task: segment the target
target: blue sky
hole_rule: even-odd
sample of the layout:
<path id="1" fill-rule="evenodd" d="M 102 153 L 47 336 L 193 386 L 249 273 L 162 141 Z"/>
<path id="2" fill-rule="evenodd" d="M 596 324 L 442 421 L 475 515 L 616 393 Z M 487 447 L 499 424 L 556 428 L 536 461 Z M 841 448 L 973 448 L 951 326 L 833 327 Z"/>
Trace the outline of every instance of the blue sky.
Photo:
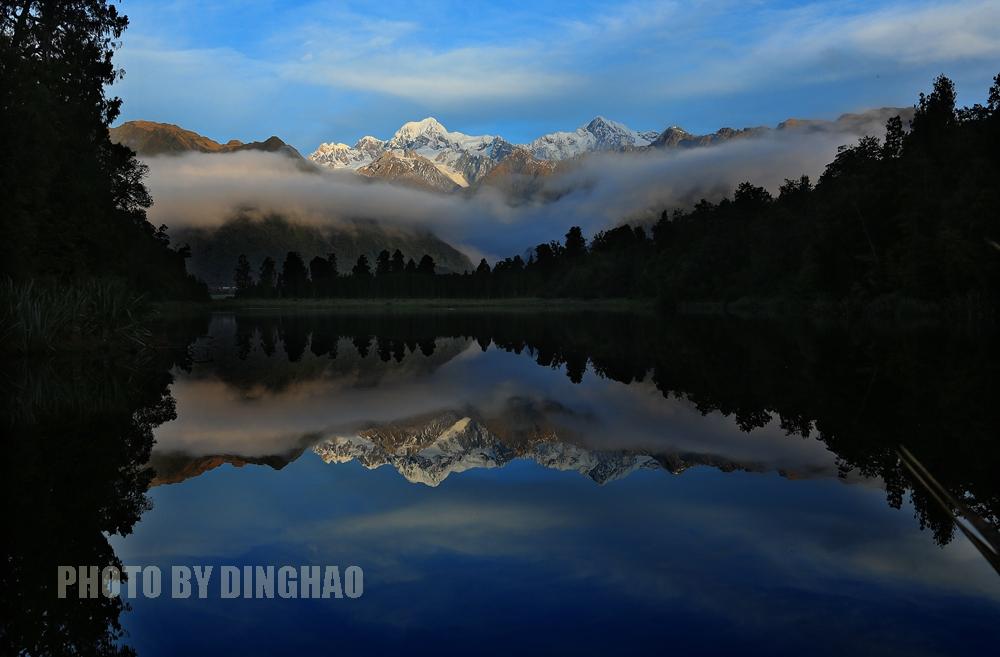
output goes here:
<path id="1" fill-rule="evenodd" d="M 390 1 L 376 3 L 264 1 L 125 0 L 121 6 L 132 22 L 115 60 L 127 75 L 112 91 L 126 99 L 121 120 L 144 119 L 176 123 L 221 141 L 262 139 L 274 133 L 308 154 L 322 141 L 352 142 L 367 133 L 386 138 L 405 121 L 433 115 L 454 131 L 499 134 L 519 143 L 553 130 L 571 129 L 600 114 L 640 129 L 660 129 L 675 124 L 699 132 L 730 126 L 773 124 L 791 116 L 832 117 L 842 112 L 886 105 L 908 105 L 942 72 L 956 80 L 963 103 L 982 101 L 992 76 L 1000 70 L 1000 2 L 976 0 L 949 2 L 787 2 L 708 0 L 693 2 L 511 2 L 507 3 Z"/>

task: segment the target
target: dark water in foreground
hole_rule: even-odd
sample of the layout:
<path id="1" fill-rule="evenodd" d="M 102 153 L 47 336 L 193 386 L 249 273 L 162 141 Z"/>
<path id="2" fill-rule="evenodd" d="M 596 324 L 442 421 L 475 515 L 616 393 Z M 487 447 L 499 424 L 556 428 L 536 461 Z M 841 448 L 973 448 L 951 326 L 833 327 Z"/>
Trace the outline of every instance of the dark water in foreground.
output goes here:
<path id="1" fill-rule="evenodd" d="M 730 321 L 669 321 L 634 315 L 216 315 L 168 326 L 175 349 L 113 365 L 94 359 L 19 363 L 8 368 L 5 390 L 12 431 L 4 480 L 13 528 L 4 575 L 4 648 L 111 653 L 130 646 L 140 655 L 207 654 L 625 654 L 632 652 L 779 654 L 992 654 L 1000 638 L 1000 576 L 906 466 L 896 450 L 903 444 L 987 531 L 1000 525 L 996 340 L 921 330 L 881 334 L 814 331 Z M 55 599 L 55 564 L 115 564 L 171 565 L 358 565 L 365 571 L 361 598 L 320 600 L 250 599 L 171 599 L 168 580 L 158 599 L 80 601 Z"/>

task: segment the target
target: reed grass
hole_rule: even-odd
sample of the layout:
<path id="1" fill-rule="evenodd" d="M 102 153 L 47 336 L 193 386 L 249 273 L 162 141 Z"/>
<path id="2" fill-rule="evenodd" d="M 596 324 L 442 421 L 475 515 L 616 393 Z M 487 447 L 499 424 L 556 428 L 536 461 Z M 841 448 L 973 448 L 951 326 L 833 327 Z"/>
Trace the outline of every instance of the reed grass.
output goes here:
<path id="1" fill-rule="evenodd" d="M 23 353 L 46 352 L 117 346 L 145 347 L 151 334 L 145 326 L 152 311 L 143 296 L 135 294 L 123 282 L 111 280 L 94 280 L 72 285 L 8 280 L 0 282 L 0 349 Z"/>

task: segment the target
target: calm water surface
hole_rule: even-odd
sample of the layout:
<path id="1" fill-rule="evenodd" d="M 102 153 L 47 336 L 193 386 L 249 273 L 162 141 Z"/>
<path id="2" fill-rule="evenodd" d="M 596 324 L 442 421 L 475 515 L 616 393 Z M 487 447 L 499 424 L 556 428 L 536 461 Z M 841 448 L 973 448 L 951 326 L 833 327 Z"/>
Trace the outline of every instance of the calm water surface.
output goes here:
<path id="1" fill-rule="evenodd" d="M 97 374 L 84 367 L 90 393 L 22 419 L 51 450 L 26 453 L 27 469 L 55 460 L 65 473 L 67 491 L 44 495 L 28 533 L 47 531 L 59 544 L 25 560 L 106 558 L 129 564 L 178 565 L 357 565 L 364 569 L 364 594 L 358 599 L 137 599 L 127 611 L 107 606 L 98 622 L 61 607 L 64 626 L 82 641 L 101 641 L 117 618 L 126 634 L 106 648 L 133 647 L 139 655 L 331 653 L 538 654 L 714 653 L 785 654 L 992 654 L 1000 637 L 1000 576 L 902 462 L 896 449 L 903 443 L 988 529 L 998 526 L 996 410 L 989 401 L 996 353 L 990 340 L 917 331 L 878 337 L 714 321 L 666 321 L 628 315 L 380 316 L 217 314 L 174 329 L 178 348 L 172 359 Z M 100 431 L 97 442 L 131 437 L 131 452 L 104 446 L 93 454 L 75 444 Z M 67 367 L 39 371 L 23 375 L 50 390 Z M 81 527 L 63 515 L 67 505 L 93 517 Z M 39 626 L 24 618 L 25 637 Z"/>

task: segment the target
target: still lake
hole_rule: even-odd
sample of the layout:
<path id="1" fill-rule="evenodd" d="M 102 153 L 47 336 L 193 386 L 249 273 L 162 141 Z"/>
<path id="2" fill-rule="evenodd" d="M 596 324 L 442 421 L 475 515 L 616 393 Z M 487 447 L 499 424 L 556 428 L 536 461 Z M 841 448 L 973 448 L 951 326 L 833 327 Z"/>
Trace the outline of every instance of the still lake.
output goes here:
<path id="1" fill-rule="evenodd" d="M 51 612 L 77 642 L 104 641 L 103 627 L 119 622 L 126 635 L 105 648 L 133 647 L 140 656 L 187 654 L 580 654 L 679 653 L 937 655 L 992 653 L 1000 641 L 1000 579 L 987 551 L 973 543 L 906 465 L 900 446 L 914 455 L 981 527 L 996 530 L 1000 507 L 994 338 L 917 329 L 886 332 L 780 326 L 735 320 L 662 319 L 641 314 L 453 312 L 430 314 L 218 313 L 168 325 L 174 355 L 95 373 L 93 365 L 29 365 L 21 375 L 48 392 L 67 376 L 87 393 L 66 392 L 63 402 L 22 401 L 20 423 L 38 444 L 17 449 L 28 466 L 62 481 L 31 501 L 37 517 L 21 526 L 22 568 L 52 562 L 158 565 L 165 574 L 164 594 L 84 619 L 69 607 Z M 167 579 L 172 565 L 309 565 L 363 568 L 363 595 L 354 599 L 271 599 L 171 598 Z M 36 642 L 31 619 L 23 618 L 17 635 Z"/>

